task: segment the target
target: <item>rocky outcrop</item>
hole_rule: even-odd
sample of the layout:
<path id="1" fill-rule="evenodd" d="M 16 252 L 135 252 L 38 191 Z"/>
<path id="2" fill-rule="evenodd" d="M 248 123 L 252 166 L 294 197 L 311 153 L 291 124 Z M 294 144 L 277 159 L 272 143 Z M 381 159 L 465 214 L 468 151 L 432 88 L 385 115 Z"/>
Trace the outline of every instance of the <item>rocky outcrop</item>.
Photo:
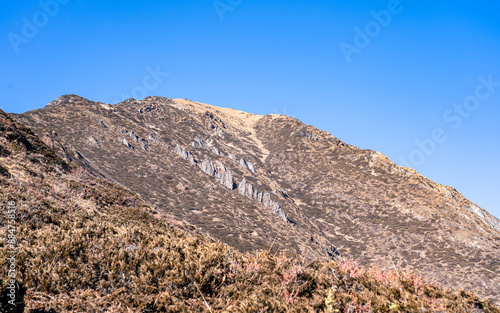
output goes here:
<path id="1" fill-rule="evenodd" d="M 148 141 L 145 139 L 141 139 L 141 146 L 142 150 L 147 151 L 148 149 L 149 141 Z"/>
<path id="2" fill-rule="evenodd" d="M 220 178 L 219 179 L 219 182 L 228 189 L 233 190 L 235 187 L 234 179 L 231 171 L 224 166 L 220 161 L 216 161 L 215 163 L 216 167 L 216 177 Z"/>
<path id="3" fill-rule="evenodd" d="M 248 166 L 246 162 L 243 158 L 240 158 L 239 165 L 240 163 L 240 166 L 246 169 L 248 169 Z"/>
<path id="4" fill-rule="evenodd" d="M 320 138 L 315 134 L 309 131 L 301 131 L 297 133 L 302 137 L 313 140 L 320 140 Z"/>
<path id="5" fill-rule="evenodd" d="M 191 147 L 196 148 L 203 149 L 211 152 L 219 156 L 223 155 L 221 151 L 216 147 L 208 144 L 202 139 L 198 136 L 195 136 L 195 137 L 191 143 L 190 144 Z"/>
<path id="6" fill-rule="evenodd" d="M 135 135 L 133 131 L 130 132 L 130 137 L 132 138 L 135 143 L 137 143 L 139 141 L 139 137 Z"/>
<path id="7" fill-rule="evenodd" d="M 274 213 L 278 214 L 283 221 L 288 224 L 293 224 L 293 222 L 289 220 L 286 214 L 281 207 L 279 203 L 273 200 L 270 193 L 266 192 L 262 193 L 257 191 L 254 187 L 252 183 L 248 182 L 244 177 L 240 183 L 239 182 L 238 188 L 238 192 L 242 195 L 256 201 L 264 206 L 265 208 L 273 210 Z"/>
<path id="8" fill-rule="evenodd" d="M 215 167 L 213 162 L 210 158 L 206 158 L 200 165 L 201 170 L 207 174 L 211 176 L 215 176 L 216 172 Z"/>
<path id="9" fill-rule="evenodd" d="M 185 160 L 189 161 L 193 165 L 197 163 L 196 159 L 194 157 L 191 152 L 185 149 L 185 148 L 178 144 L 174 149 L 174 152 L 179 155 L 179 156 Z"/>
<path id="10" fill-rule="evenodd" d="M 256 190 L 254 188 L 253 184 L 249 182 L 247 182 L 245 178 L 240 182 L 239 187 L 239 192 L 240 194 L 249 198 L 254 199 L 254 194 Z"/>
<path id="11" fill-rule="evenodd" d="M 239 165 L 240 163 L 240 166 L 252 172 L 252 173 L 256 173 L 256 170 L 253 164 L 249 162 L 247 162 L 244 158 L 240 158 Z"/>
<path id="12" fill-rule="evenodd" d="M 191 143 L 191 147 L 195 148 L 206 149 L 204 150 L 208 149 L 208 147 L 204 141 L 204 140 L 196 136 Z"/>
<path id="13" fill-rule="evenodd" d="M 222 154 L 219 149 L 214 146 L 211 146 L 210 149 L 211 152 L 215 154 L 221 156 L 219 155 L 223 155 Z"/>
<path id="14" fill-rule="evenodd" d="M 152 135 L 154 134 L 149 134 L 148 137 L 150 140 L 156 144 L 160 144 L 160 142 Z"/>
<path id="15" fill-rule="evenodd" d="M 100 147 L 99 143 L 95 137 L 91 136 L 88 139 L 88 141 L 89 145 L 95 148 L 100 148 Z"/>
<path id="16" fill-rule="evenodd" d="M 134 149 L 134 147 L 130 144 L 128 142 L 124 137 L 123 141 L 122 141 L 125 146 L 130 149 Z"/>
<path id="17" fill-rule="evenodd" d="M 229 158 L 235 161 L 237 161 L 237 157 L 233 154 L 231 152 L 228 156 Z"/>
<path id="18" fill-rule="evenodd" d="M 250 171 L 255 174 L 256 172 L 256 170 L 253 164 L 249 162 L 247 162 L 247 166 Z"/>

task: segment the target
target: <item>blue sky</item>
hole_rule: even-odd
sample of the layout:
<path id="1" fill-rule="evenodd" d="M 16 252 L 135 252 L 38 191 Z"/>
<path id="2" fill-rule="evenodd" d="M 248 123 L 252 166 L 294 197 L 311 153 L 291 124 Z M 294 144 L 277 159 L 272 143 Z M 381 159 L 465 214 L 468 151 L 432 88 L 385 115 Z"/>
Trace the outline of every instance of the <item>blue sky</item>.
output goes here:
<path id="1" fill-rule="evenodd" d="M 131 96 L 159 95 L 174 98 L 184 98 L 259 114 L 277 113 L 290 115 L 324 130 L 353 145 L 382 152 L 398 164 L 410 166 L 437 182 L 455 187 L 467 197 L 498 217 L 500 213 L 499 189 L 500 117 L 500 5 L 497 1 L 321 1 L 201 0 L 195 1 L 113 1 L 44 0 L 4 2 L 0 14 L 0 69 L 0 107 L 7 112 L 20 112 L 40 108 L 62 94 L 75 93 L 92 100 L 113 103 Z"/>

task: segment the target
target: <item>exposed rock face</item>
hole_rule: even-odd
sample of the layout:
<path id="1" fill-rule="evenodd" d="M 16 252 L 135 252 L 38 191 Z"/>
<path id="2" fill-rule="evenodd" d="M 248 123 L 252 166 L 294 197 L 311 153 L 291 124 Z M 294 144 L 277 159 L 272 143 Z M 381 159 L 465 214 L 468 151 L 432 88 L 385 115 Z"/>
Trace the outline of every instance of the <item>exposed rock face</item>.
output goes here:
<path id="1" fill-rule="evenodd" d="M 193 165 L 197 163 L 197 162 L 192 153 L 183 147 L 179 145 L 176 145 L 175 149 L 174 147 L 174 152 L 179 155 L 182 159 L 189 161 Z"/>
<path id="2" fill-rule="evenodd" d="M 194 148 L 199 148 L 207 150 L 206 149 L 208 148 L 206 144 L 202 139 L 197 136 L 196 136 L 193 141 L 190 145 Z"/>
<path id="3" fill-rule="evenodd" d="M 298 134 L 303 137 L 308 138 L 306 139 L 316 140 L 320 140 L 320 138 L 315 134 L 311 132 L 307 131 L 300 131 Z"/>
<path id="4" fill-rule="evenodd" d="M 214 146 L 211 146 L 210 149 L 210 151 L 217 155 L 222 155 L 222 154 L 219 150 L 219 149 Z"/>
<path id="5" fill-rule="evenodd" d="M 238 187 L 239 193 L 244 196 L 246 195 L 246 186 L 247 182 L 246 179 L 244 179 L 239 183 Z"/>
<path id="6" fill-rule="evenodd" d="M 274 213 L 278 214 L 281 219 L 287 224 L 293 224 L 293 222 L 289 220 L 285 212 L 281 208 L 280 204 L 272 199 L 270 194 L 267 192 L 264 193 L 264 196 L 254 188 L 253 183 L 248 182 L 244 177 L 240 183 L 239 182 L 238 190 L 240 194 L 258 202 L 258 203 L 263 204 L 264 207 L 273 211 Z"/>
<path id="7" fill-rule="evenodd" d="M 100 148 L 100 146 L 97 140 L 97 139 L 92 136 L 91 135 L 88 139 L 89 144 L 93 147 L 96 148 Z"/>
<path id="8" fill-rule="evenodd" d="M 247 162 L 247 166 L 250 171 L 255 174 L 256 172 L 256 170 L 253 164 L 249 162 Z"/>
<path id="9" fill-rule="evenodd" d="M 128 142 L 124 137 L 123 142 L 123 143 L 127 148 L 131 149 L 134 149 L 134 147 L 128 143 Z"/>
<path id="10" fill-rule="evenodd" d="M 241 158 L 239 162 L 240 166 L 246 169 L 248 169 L 248 166 L 246 161 L 242 158 Z"/>
<path id="11" fill-rule="evenodd" d="M 29 126 L 42 138 L 49 137 L 47 141 L 59 154 L 84 166 L 90 171 L 113 179 L 176 218 L 185 220 L 215 238 L 243 250 L 268 249 L 273 238 L 277 237 L 283 250 L 291 254 L 299 254 L 306 249 L 318 257 L 340 253 L 359 259 L 361 263 L 388 268 L 393 266 L 420 273 L 449 287 L 471 289 L 482 295 L 500 298 L 500 280 L 498 263 L 491 261 L 500 259 L 500 222 L 486 211 L 476 206 L 452 188 L 438 184 L 409 169 L 398 166 L 382 154 L 353 147 L 327 133 L 289 117 L 272 115 L 260 116 L 186 100 L 155 97 L 124 102 L 112 106 L 94 102 L 72 95 L 60 97 L 46 108 L 13 116 Z M 97 150 L 89 140 L 90 135 L 97 139 L 101 148 Z M 257 229 L 258 236 L 246 236 Z M 204 213 L 194 215 L 193 209 Z M 203 166 L 195 160 L 205 160 Z M 178 185 L 190 187 L 179 190 Z M 244 189 L 241 182 L 246 177 Z M 282 221 L 295 224 L 283 225 Z"/>
<path id="12" fill-rule="evenodd" d="M 202 171 L 211 176 L 215 176 L 216 172 L 215 167 L 213 162 L 210 158 L 206 158 L 200 165 L 200 167 Z"/>
<path id="13" fill-rule="evenodd" d="M 160 142 L 152 135 L 154 134 L 149 134 L 148 137 L 150 140 L 156 144 L 160 144 Z"/>
<path id="14" fill-rule="evenodd" d="M 216 167 L 216 177 L 219 178 L 219 182 L 226 187 L 232 191 L 235 187 L 234 179 L 231 171 L 224 166 L 220 161 L 215 161 Z"/>

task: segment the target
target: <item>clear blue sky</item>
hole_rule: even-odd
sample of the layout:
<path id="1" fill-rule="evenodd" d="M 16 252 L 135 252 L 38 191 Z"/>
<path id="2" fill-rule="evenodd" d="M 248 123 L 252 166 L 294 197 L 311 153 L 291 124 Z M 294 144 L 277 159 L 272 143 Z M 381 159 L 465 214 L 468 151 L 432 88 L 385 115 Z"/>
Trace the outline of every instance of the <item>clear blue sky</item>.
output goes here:
<path id="1" fill-rule="evenodd" d="M 500 216 L 499 186 L 500 122 L 500 67 L 500 5 L 498 1 L 399 1 L 318 1 L 310 0 L 264 1 L 260 0 L 132 1 L 59 0 L 58 7 L 42 4 L 56 0 L 36 1 L 4 1 L 0 15 L 0 69 L 0 107 L 7 112 L 20 112 L 40 108 L 61 94 L 75 93 L 92 100 L 112 103 L 131 95 L 158 95 L 174 98 L 186 98 L 219 106 L 230 107 L 259 114 L 278 113 L 290 115 L 324 130 L 353 145 L 382 152 L 399 164 L 410 165 L 426 176 L 440 183 L 455 187 L 467 197 L 495 215 Z M 425 143 L 419 148 L 415 140 Z M 159 70 L 155 77 L 148 74 Z"/>

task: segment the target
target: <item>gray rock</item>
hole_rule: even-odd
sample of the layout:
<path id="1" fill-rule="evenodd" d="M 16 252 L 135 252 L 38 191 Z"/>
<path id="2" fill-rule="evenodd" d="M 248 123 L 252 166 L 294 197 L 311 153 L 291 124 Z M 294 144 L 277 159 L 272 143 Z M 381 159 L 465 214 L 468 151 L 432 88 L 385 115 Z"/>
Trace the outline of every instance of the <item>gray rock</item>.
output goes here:
<path id="1" fill-rule="evenodd" d="M 235 187 L 234 179 L 231 171 L 227 169 L 223 175 L 221 175 L 220 180 L 221 184 L 228 188 L 228 189 L 233 190 Z"/>
<path id="2" fill-rule="evenodd" d="M 235 187 L 234 179 L 231 171 L 226 168 L 220 161 L 215 161 L 216 172 L 215 177 L 219 178 L 219 182 L 226 187 L 232 191 Z"/>
<path id="3" fill-rule="evenodd" d="M 147 151 L 149 142 L 145 139 L 141 139 L 141 146 L 142 150 Z"/>
<path id="4" fill-rule="evenodd" d="M 215 176 L 216 173 L 214 164 L 210 158 L 206 158 L 201 164 L 200 167 L 202 171 L 211 176 Z"/>
<path id="5" fill-rule="evenodd" d="M 241 195 L 245 195 L 246 191 L 246 182 L 247 182 L 245 178 L 244 177 L 240 183 L 239 182 L 239 186 L 238 188 L 239 192 Z"/>
<path id="6" fill-rule="evenodd" d="M 249 162 L 247 162 L 247 166 L 249 170 L 253 173 L 256 173 L 256 170 L 253 164 Z"/>
<path id="7" fill-rule="evenodd" d="M 133 131 L 131 131 L 130 134 L 130 136 L 134 141 L 135 142 L 137 143 L 139 141 L 139 137 L 135 135 Z"/>
<path id="8" fill-rule="evenodd" d="M 257 200 L 261 205 L 263 202 L 263 194 L 262 192 L 258 192 L 257 195 L 256 201 Z"/>
<path id="9" fill-rule="evenodd" d="M 99 143 L 95 137 L 91 136 L 88 139 L 89 144 L 93 147 L 97 148 L 101 148 L 100 147 Z"/>
<path id="10" fill-rule="evenodd" d="M 203 139 L 199 138 L 201 137 L 196 136 L 193 140 L 190 145 L 195 148 L 208 149 L 207 145 L 206 144 Z"/>
<path id="11" fill-rule="evenodd" d="M 151 134 L 149 134 L 148 137 L 150 140 L 156 144 L 160 144 L 158 140 Z"/>
<path id="12" fill-rule="evenodd" d="M 246 161 L 242 158 L 241 158 L 239 162 L 242 167 L 246 169 L 248 169 L 248 166 Z"/>
<path id="13" fill-rule="evenodd" d="M 228 156 L 229 158 L 235 161 L 237 160 L 236 156 L 234 154 L 230 153 Z"/>
<path id="14" fill-rule="evenodd" d="M 211 146 L 210 149 L 210 151 L 217 155 L 221 155 L 221 153 L 218 148 L 214 147 L 216 146 Z"/>
<path id="15" fill-rule="evenodd" d="M 196 160 L 190 151 L 186 150 L 185 148 L 178 144 L 177 144 L 175 148 L 174 147 L 174 152 L 179 155 L 179 156 L 185 160 L 189 161 L 192 165 L 197 164 L 197 162 Z"/>
<path id="16" fill-rule="evenodd" d="M 127 146 L 127 148 L 132 149 L 134 149 L 134 147 L 128 143 L 128 142 L 124 137 L 123 142 L 123 144 Z"/>
<path id="17" fill-rule="evenodd" d="M 262 197 L 262 203 L 266 208 L 270 209 L 271 207 L 272 200 L 270 194 L 268 192 L 264 192 L 263 196 Z"/>
<path id="18" fill-rule="evenodd" d="M 281 211 L 281 207 L 280 207 L 279 203 L 273 201 L 272 207 L 274 212 L 277 213 Z"/>
<path id="19" fill-rule="evenodd" d="M 253 199 L 253 195 L 255 190 L 253 184 L 252 184 L 248 182 L 246 185 L 246 188 L 245 195 L 250 198 Z"/>

